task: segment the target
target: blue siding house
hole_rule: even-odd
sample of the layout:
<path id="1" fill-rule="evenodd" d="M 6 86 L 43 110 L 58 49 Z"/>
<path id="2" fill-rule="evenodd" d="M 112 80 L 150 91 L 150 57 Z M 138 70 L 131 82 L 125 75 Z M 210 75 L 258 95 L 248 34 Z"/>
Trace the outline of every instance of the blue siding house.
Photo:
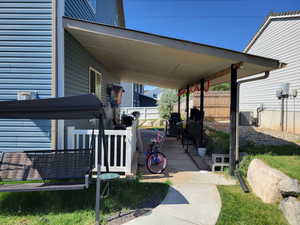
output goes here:
<path id="1" fill-rule="evenodd" d="M 124 93 L 121 105 L 123 107 L 139 107 L 141 106 L 140 99 L 140 95 L 143 95 L 144 93 L 144 85 L 140 84 L 124 82 L 121 82 L 121 86 L 123 87 L 124 91 Z"/>
<path id="2" fill-rule="evenodd" d="M 93 92 L 105 102 L 108 111 L 112 106 L 107 101 L 106 90 L 108 85 L 119 84 L 119 79 L 111 73 L 85 49 L 63 27 L 63 17 L 68 17 L 118 26 L 124 26 L 124 17 L 122 1 L 118 0 L 98 0 L 95 8 L 95 2 L 88 0 L 37 0 L 31 1 L 15 0 L 0 1 L 0 101 L 28 98 L 43 98 L 67 96 L 82 94 Z M 67 122 L 63 121 L 11 120 L 0 120 L 0 150 L 7 151 L 44 150 L 64 147 L 64 134 L 67 126 L 72 125 L 84 127 L 88 123 L 84 122 L 76 124 L 71 121 Z"/>

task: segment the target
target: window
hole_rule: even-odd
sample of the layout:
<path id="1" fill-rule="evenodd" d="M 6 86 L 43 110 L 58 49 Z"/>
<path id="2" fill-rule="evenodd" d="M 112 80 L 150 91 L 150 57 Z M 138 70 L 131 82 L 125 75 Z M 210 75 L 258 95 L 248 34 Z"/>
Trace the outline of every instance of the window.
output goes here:
<path id="1" fill-rule="evenodd" d="M 144 94 L 144 92 L 143 85 L 140 85 L 140 93 L 143 94 Z"/>
<path id="2" fill-rule="evenodd" d="M 90 93 L 94 93 L 98 98 L 101 98 L 101 78 L 102 74 L 96 70 L 90 67 L 89 72 L 89 91 Z"/>

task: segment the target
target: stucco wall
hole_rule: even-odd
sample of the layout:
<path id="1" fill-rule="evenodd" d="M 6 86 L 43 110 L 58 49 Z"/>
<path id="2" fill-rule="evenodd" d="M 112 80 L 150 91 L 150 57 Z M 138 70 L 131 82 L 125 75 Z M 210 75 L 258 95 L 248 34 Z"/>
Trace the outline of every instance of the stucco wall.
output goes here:
<path id="1" fill-rule="evenodd" d="M 260 117 L 261 120 L 260 127 L 265 128 L 281 131 L 281 112 L 279 111 L 262 111 Z M 284 115 L 285 120 L 284 125 L 284 131 L 286 131 L 290 133 L 293 133 L 300 134 L 300 112 L 288 112 L 288 113 Z"/>

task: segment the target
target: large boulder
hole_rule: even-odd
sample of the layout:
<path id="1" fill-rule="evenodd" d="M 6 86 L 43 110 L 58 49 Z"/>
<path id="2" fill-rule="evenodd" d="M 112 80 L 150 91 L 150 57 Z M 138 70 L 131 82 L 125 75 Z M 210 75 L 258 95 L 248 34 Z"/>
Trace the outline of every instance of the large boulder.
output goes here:
<path id="1" fill-rule="evenodd" d="M 263 202 L 268 203 L 275 203 L 282 199 L 282 196 L 286 197 L 289 196 L 293 196 L 300 193 L 298 181 L 292 179 L 280 171 L 270 167 L 261 160 L 257 159 L 253 159 L 250 163 L 247 174 L 247 180 L 253 191 L 257 196 L 261 198 Z"/>
<path id="2" fill-rule="evenodd" d="M 283 197 L 287 197 L 292 196 L 297 197 L 300 193 L 300 186 L 298 180 L 289 178 L 285 179 L 284 179 L 279 182 L 279 186 L 278 187 Z"/>
<path id="3" fill-rule="evenodd" d="M 293 197 L 290 197 L 283 199 L 280 204 L 280 206 L 279 206 L 289 223 L 289 224 L 294 225 L 299 225 L 300 223 L 300 201 L 296 199 L 298 198 Z"/>

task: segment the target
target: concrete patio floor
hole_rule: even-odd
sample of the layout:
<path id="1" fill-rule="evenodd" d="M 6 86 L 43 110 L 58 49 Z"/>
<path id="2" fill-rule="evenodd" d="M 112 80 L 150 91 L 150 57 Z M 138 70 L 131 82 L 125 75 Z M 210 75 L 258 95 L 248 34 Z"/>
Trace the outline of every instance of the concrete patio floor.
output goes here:
<path id="1" fill-rule="evenodd" d="M 149 174 L 144 167 L 140 167 L 141 177 L 142 182 L 163 182 L 170 181 L 172 184 L 166 197 L 161 204 L 149 213 L 139 217 L 125 224 L 127 225 L 189 225 L 193 224 L 204 225 L 212 225 L 216 224 L 221 208 L 221 200 L 216 186 L 217 184 L 228 185 L 235 184 L 235 180 L 232 180 L 221 175 L 219 175 L 206 171 L 199 171 L 182 147 L 176 140 L 175 138 L 167 138 L 166 141 L 162 147 L 162 152 L 166 154 L 168 161 L 168 168 L 164 174 L 158 175 Z M 150 142 L 151 134 L 153 137 L 153 132 L 149 131 L 143 131 L 142 135 L 145 145 Z"/>

